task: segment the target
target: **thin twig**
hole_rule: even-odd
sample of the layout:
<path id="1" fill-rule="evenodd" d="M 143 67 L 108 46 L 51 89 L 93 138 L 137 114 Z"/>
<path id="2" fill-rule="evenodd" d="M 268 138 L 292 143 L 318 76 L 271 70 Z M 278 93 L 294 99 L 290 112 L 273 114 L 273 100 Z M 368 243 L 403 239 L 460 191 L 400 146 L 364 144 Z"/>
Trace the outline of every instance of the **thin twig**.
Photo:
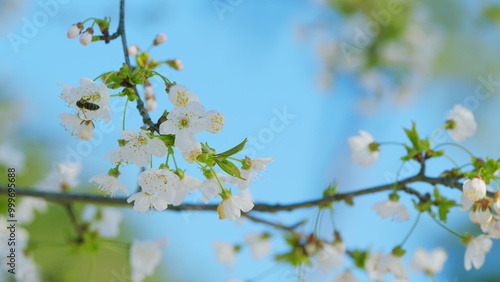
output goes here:
<path id="1" fill-rule="evenodd" d="M 272 226 L 278 229 L 284 230 L 293 233 L 295 233 L 295 231 L 293 227 L 289 227 L 279 224 L 275 223 L 259 218 L 253 216 L 247 213 L 242 213 L 242 217 L 243 216 L 255 222 L 262 223 L 267 225 Z"/>
<path id="2" fill-rule="evenodd" d="M 79 224 L 76 216 L 71 203 L 67 203 L 64 205 L 72 223 L 75 229 L 77 236 L 76 241 L 79 243 L 83 242 L 83 229 L 81 225 Z"/>
<path id="3" fill-rule="evenodd" d="M 121 34 L 122 47 L 124 55 L 125 61 L 129 68 L 131 67 L 130 59 L 128 53 L 128 47 L 126 38 L 125 25 L 125 0 L 120 0 L 120 16 L 119 25 L 117 33 Z M 144 103 L 138 93 L 136 85 L 132 85 L 134 90 L 137 98 L 137 108 L 142 118 L 144 123 L 155 131 L 159 133 L 159 130 L 156 124 L 152 122 L 152 121 L 144 105 Z"/>

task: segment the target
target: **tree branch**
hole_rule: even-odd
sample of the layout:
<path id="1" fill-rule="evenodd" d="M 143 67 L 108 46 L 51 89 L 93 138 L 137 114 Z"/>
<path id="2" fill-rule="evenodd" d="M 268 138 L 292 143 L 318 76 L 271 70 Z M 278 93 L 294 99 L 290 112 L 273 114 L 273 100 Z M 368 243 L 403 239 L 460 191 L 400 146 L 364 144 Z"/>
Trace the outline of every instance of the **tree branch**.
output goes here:
<path id="1" fill-rule="evenodd" d="M 278 204 L 273 205 L 264 203 L 256 203 L 252 211 L 270 212 L 289 211 L 301 208 L 313 207 L 353 198 L 358 196 L 390 190 L 394 189 L 394 184 L 388 184 L 345 193 L 338 193 L 334 195 L 309 201 L 282 205 Z M 42 191 L 24 188 L 19 188 L 15 190 L 17 195 L 42 198 L 48 201 L 63 204 L 71 203 L 75 202 L 86 203 L 127 206 L 132 204 L 127 203 L 126 198 L 109 198 L 98 195 L 90 195 L 71 193 L 65 193 Z M 416 196 L 421 200 L 427 200 L 427 197 L 414 189 L 407 187 L 408 184 L 418 182 L 428 183 L 434 185 L 439 184 L 453 188 L 460 189 L 461 185 L 458 181 L 458 177 L 439 177 L 435 178 L 417 175 L 398 181 L 398 190 L 403 191 L 409 194 Z M 217 211 L 217 205 L 213 204 L 183 204 L 178 206 L 169 206 L 168 210 L 175 211 L 195 210 L 202 211 Z M 5 186 L 0 186 L 0 194 L 7 194 L 9 189 Z"/>
<path id="2" fill-rule="evenodd" d="M 128 47 L 126 39 L 125 24 L 125 11 L 124 13 L 125 5 L 125 0 L 120 0 L 120 20 L 119 24 L 118 31 L 121 35 L 122 47 L 125 59 L 126 64 L 131 67 L 130 59 L 128 53 Z M 138 92 L 136 84 L 132 86 L 136 94 L 137 98 L 137 108 L 143 120 L 143 123 L 147 125 L 155 131 L 159 133 L 159 130 L 156 124 L 152 122 L 150 117 Z"/>

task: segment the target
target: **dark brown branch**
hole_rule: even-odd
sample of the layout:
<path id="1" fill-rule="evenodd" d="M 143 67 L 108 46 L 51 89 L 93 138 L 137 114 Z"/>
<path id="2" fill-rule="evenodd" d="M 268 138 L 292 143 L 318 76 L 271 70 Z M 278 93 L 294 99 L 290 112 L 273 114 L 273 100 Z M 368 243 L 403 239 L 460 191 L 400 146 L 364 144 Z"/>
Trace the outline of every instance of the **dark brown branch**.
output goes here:
<path id="1" fill-rule="evenodd" d="M 301 208 L 313 207 L 347 199 L 351 199 L 355 197 L 394 189 L 394 184 L 387 184 L 370 188 L 359 190 L 352 192 L 340 193 L 330 196 L 314 200 L 297 203 L 283 205 L 279 204 L 274 205 L 262 203 L 256 203 L 252 211 L 272 212 L 289 211 Z M 98 195 L 89 195 L 70 193 L 65 193 L 49 192 L 29 189 L 17 188 L 16 194 L 22 196 L 29 196 L 41 198 L 53 202 L 63 204 L 71 203 L 75 202 L 125 206 L 130 204 L 127 203 L 126 198 L 109 198 Z M 435 185 L 439 184 L 453 188 L 460 189 L 461 185 L 456 177 L 441 177 L 435 178 L 417 175 L 412 177 L 404 179 L 398 182 L 398 190 L 403 191 L 409 194 L 417 196 L 421 200 L 426 200 L 427 197 L 414 189 L 407 187 L 408 183 L 423 182 Z M 218 205 L 192 204 L 183 204 L 178 206 L 169 206 L 168 210 L 177 211 L 191 210 L 210 211 L 216 211 Z M 0 186 L 0 194 L 8 194 L 8 188 L 4 186 Z"/>

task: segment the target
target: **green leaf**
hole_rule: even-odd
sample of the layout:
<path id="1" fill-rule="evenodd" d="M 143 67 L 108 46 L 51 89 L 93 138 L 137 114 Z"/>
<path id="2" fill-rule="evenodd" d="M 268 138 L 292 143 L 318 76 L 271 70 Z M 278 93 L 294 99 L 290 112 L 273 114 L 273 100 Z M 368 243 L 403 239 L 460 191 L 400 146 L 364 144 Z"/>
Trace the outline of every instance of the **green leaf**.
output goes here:
<path id="1" fill-rule="evenodd" d="M 243 180 L 247 180 L 240 176 L 240 171 L 237 167 L 236 165 L 229 161 L 224 159 L 220 159 L 216 158 L 215 161 L 219 166 L 219 167 L 223 170 L 228 174 L 234 177 L 236 177 Z"/>
<path id="2" fill-rule="evenodd" d="M 411 130 L 407 129 L 404 129 L 404 130 L 412 144 L 414 149 L 421 149 L 420 140 L 418 133 L 416 130 L 416 123 L 414 122 L 412 122 L 412 128 Z"/>
<path id="3" fill-rule="evenodd" d="M 434 189 L 434 193 L 435 199 L 434 204 L 438 209 L 438 215 L 440 220 L 444 222 L 446 222 L 447 218 L 447 214 L 449 213 L 449 209 L 458 205 L 453 201 L 441 196 L 440 193 L 439 189 L 437 187 Z"/>
<path id="4" fill-rule="evenodd" d="M 234 155 L 243 150 L 245 145 L 247 141 L 246 137 L 243 141 L 234 147 L 222 153 L 218 154 L 218 156 L 226 158 Z"/>

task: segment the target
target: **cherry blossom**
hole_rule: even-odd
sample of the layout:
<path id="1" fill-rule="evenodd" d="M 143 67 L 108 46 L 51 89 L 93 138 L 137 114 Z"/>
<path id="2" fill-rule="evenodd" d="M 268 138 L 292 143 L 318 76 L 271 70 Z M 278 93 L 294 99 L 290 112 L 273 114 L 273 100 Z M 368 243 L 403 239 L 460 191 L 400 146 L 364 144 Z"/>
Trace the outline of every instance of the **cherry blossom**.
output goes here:
<path id="1" fill-rule="evenodd" d="M 195 134 L 208 129 L 210 125 L 210 121 L 203 117 L 205 111 L 203 106 L 197 102 L 190 102 L 184 106 L 175 107 L 167 116 L 167 120 L 160 125 L 160 134 L 175 134 L 175 147 L 182 152 L 187 152 L 195 149 L 197 142 L 195 138 Z"/>
<path id="2" fill-rule="evenodd" d="M 116 177 L 106 174 L 101 174 L 93 177 L 89 180 L 89 182 L 93 182 L 99 185 L 98 190 L 99 191 L 105 193 L 105 195 L 109 195 L 110 197 L 114 197 L 114 196 L 118 190 L 120 190 L 125 193 L 125 195 L 129 196 L 129 193 L 127 189 L 121 181 Z"/>
<path id="3" fill-rule="evenodd" d="M 271 250 L 271 245 L 270 234 L 266 233 L 261 234 L 257 233 L 253 233 L 251 234 L 247 234 L 245 237 L 245 242 L 247 243 L 251 250 L 254 259 L 259 260 L 267 256 Z"/>
<path id="4" fill-rule="evenodd" d="M 146 212 L 152 208 L 158 211 L 161 211 L 167 209 L 168 205 L 174 202 L 176 192 L 175 188 L 178 184 L 180 180 L 178 176 L 172 172 L 166 169 L 151 168 L 142 172 L 138 177 L 138 182 L 141 187 L 142 191 L 133 195 L 128 198 L 127 202 L 135 201 L 133 209 L 138 212 Z"/>
<path id="5" fill-rule="evenodd" d="M 239 248 L 238 246 L 234 246 L 230 244 L 225 242 L 220 242 L 218 241 L 213 243 L 213 247 L 215 251 L 217 260 L 222 263 L 225 264 L 228 269 L 230 268 L 234 265 L 236 258 L 236 254 L 238 250 L 239 252 Z"/>
<path id="6" fill-rule="evenodd" d="M 83 220 L 90 223 L 89 230 L 97 232 L 100 236 L 107 238 L 113 238 L 119 236 L 119 225 L 123 218 L 123 216 L 119 209 L 107 207 L 103 208 L 99 211 L 97 209 L 94 205 L 86 205 L 82 213 Z"/>
<path id="7" fill-rule="evenodd" d="M 461 105 L 455 105 L 448 116 L 448 120 L 445 127 L 448 131 L 449 135 L 456 141 L 458 142 L 462 141 L 468 137 L 472 136 L 476 133 L 477 127 L 474 117 L 473 113 L 469 110 Z"/>
<path id="8" fill-rule="evenodd" d="M 105 157 L 105 158 L 109 157 L 112 163 L 116 163 L 124 161 L 133 163 L 139 167 L 143 167 L 149 165 L 152 155 L 159 157 L 163 157 L 167 152 L 167 148 L 163 141 L 157 138 L 150 138 L 147 131 L 136 132 L 132 130 L 121 131 L 123 140 L 128 141 L 125 145 L 110 152 Z"/>
<path id="9" fill-rule="evenodd" d="M 447 252 L 442 248 L 437 248 L 429 253 L 424 249 L 420 248 L 416 248 L 410 266 L 416 271 L 420 271 L 424 272 L 429 275 L 435 275 L 441 271 L 447 258 Z"/>
<path id="10" fill-rule="evenodd" d="M 485 261 L 485 256 L 490 250 L 492 246 L 493 242 L 488 236 L 483 234 L 476 237 L 470 236 L 469 241 L 465 244 L 467 245 L 465 254 L 464 259 L 464 266 L 467 271 L 473 267 L 476 269 L 480 269 Z"/>
<path id="11" fill-rule="evenodd" d="M 348 142 L 351 149 L 351 160 L 355 163 L 359 164 L 363 166 L 368 166 L 376 162 L 378 158 L 379 154 L 378 149 L 378 144 L 374 142 L 373 137 L 367 132 L 363 130 L 359 130 L 360 136 L 353 136 L 348 138 Z"/>
<path id="12" fill-rule="evenodd" d="M 173 86 L 172 86 L 168 94 L 169 99 L 171 103 L 175 106 L 186 106 L 188 103 L 193 102 L 200 102 L 199 98 L 194 93 L 190 92 L 186 86 L 180 85 L 175 85 Z"/>
<path id="13" fill-rule="evenodd" d="M 252 202 L 244 198 L 238 196 L 231 195 L 230 194 L 228 198 L 221 201 L 218 206 L 217 211 L 219 215 L 219 219 L 223 219 L 227 218 L 230 221 L 240 218 L 241 214 L 241 211 L 246 212 L 250 211 L 254 206 Z"/>
<path id="14" fill-rule="evenodd" d="M 92 139 L 94 135 L 94 130 L 95 126 L 93 122 L 90 120 L 81 119 L 80 116 L 75 115 L 68 113 L 63 113 L 58 116 L 61 120 L 64 127 L 69 126 L 72 130 L 66 129 L 71 132 L 71 135 L 76 136 L 81 139 L 87 141 Z"/>
<path id="15" fill-rule="evenodd" d="M 162 237 L 155 241 L 142 241 L 134 240 L 130 249 L 130 254 L 131 274 L 133 282 L 141 282 L 145 277 L 153 274 L 155 269 L 159 264 L 161 260 L 163 250 L 167 244 L 167 237 Z"/>
<path id="16" fill-rule="evenodd" d="M 390 217 L 392 217 L 392 220 L 403 221 L 405 221 L 409 219 L 409 214 L 406 208 L 403 204 L 398 201 L 389 200 L 385 200 L 385 201 L 378 202 L 374 204 L 371 208 L 377 212 L 377 214 L 383 218 Z"/>

